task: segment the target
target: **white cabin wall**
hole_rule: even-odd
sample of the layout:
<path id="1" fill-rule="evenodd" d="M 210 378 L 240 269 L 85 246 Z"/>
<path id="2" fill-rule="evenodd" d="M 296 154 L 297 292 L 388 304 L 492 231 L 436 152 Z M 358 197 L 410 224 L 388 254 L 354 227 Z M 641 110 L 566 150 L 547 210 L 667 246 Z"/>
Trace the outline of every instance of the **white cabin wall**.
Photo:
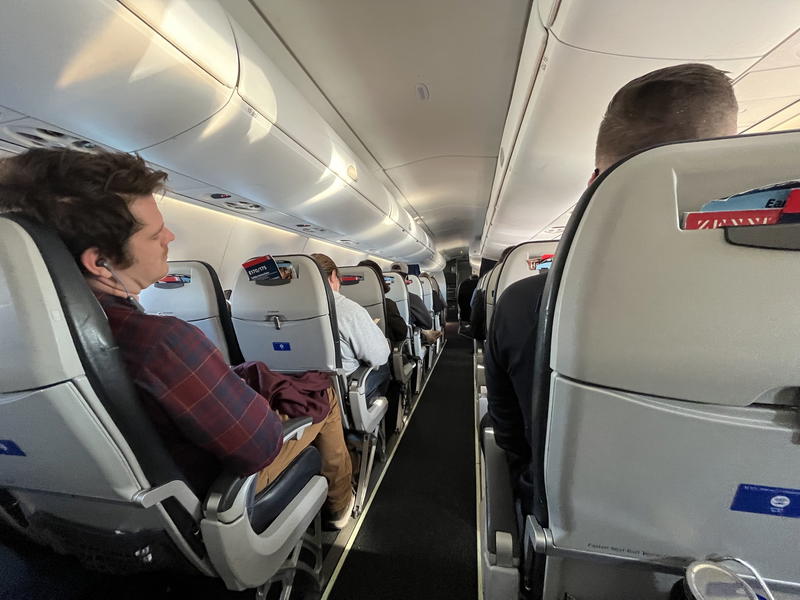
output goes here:
<path id="1" fill-rule="evenodd" d="M 359 252 L 338 246 L 313 238 L 308 238 L 303 254 L 323 253 L 328 256 L 339 266 L 348 266 L 355 265 L 362 260 L 368 258 L 367 254 L 363 252 Z"/>
<path id="2" fill-rule="evenodd" d="M 200 260 L 208 263 L 219 272 L 222 265 L 226 247 L 232 231 L 237 221 L 235 217 L 165 196 L 158 203 L 166 225 L 175 234 L 175 239 L 170 245 L 169 260 Z"/>
<path id="3" fill-rule="evenodd" d="M 310 254 L 318 252 L 328 255 L 340 266 L 354 265 L 367 257 L 375 261 L 386 271 L 393 262 L 375 256 L 341 247 L 324 241 L 231 215 L 209 208 L 193 204 L 187 201 L 165 196 L 159 200 L 159 206 L 168 227 L 174 232 L 176 239 L 170 244 L 169 260 L 199 260 L 209 263 L 218 273 L 223 289 L 232 288 L 241 265 L 246 259 L 263 254 Z"/>
<path id="4" fill-rule="evenodd" d="M 159 205 L 167 225 L 175 234 L 176 238 L 170 246 L 169 260 L 201 260 L 210 264 L 218 273 L 223 289 L 231 289 L 242 263 L 250 257 L 265 254 L 303 253 L 308 237 L 286 231 L 171 198 L 165 197 Z"/>

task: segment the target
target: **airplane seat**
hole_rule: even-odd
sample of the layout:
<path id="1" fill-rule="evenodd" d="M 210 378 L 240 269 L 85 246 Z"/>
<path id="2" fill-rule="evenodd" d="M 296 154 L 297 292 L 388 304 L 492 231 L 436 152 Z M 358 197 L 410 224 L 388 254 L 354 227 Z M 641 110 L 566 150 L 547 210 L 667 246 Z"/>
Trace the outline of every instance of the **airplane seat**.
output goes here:
<path id="1" fill-rule="evenodd" d="M 496 264 L 489 273 L 486 280 L 486 285 L 484 295 L 484 306 L 485 316 L 483 337 L 481 341 L 485 341 L 491 328 L 491 323 L 495 305 L 498 295 L 497 286 L 508 256 L 506 256 L 506 259 Z"/>
<path id="2" fill-rule="evenodd" d="M 446 319 L 447 303 L 441 292 L 439 284 L 435 277 L 429 275 L 428 279 L 432 287 L 432 292 L 440 297 L 444 302 L 444 308 L 434 314 L 434 328 L 443 331 L 446 323 Z"/>
<path id="3" fill-rule="evenodd" d="M 715 554 L 743 558 L 787 597 L 800 597 L 800 580 L 795 551 L 799 530 L 800 484 L 792 457 L 797 450 L 800 385 L 797 290 L 800 273 L 800 207 L 777 209 L 778 224 L 684 228 L 706 203 L 750 190 L 763 195 L 770 186 L 798 180 L 797 153 L 800 131 L 660 146 L 632 157 L 599 177 L 582 196 L 564 233 L 545 287 L 539 325 L 532 406 L 534 514 L 527 517 L 525 560 L 530 565 L 546 563 L 539 571 L 547 582 L 545 598 L 561 598 L 579 587 L 568 575 L 595 561 L 604 561 L 609 577 L 631 563 L 658 572 L 679 574 L 689 561 Z M 640 589 L 638 597 L 651 597 L 650 590 Z"/>
<path id="4" fill-rule="evenodd" d="M 369 267 L 361 266 L 339 267 L 341 283 L 340 293 L 354 301 L 366 309 L 373 319 L 378 319 L 377 323 L 385 335 L 387 323 L 386 310 L 384 300 L 383 282 L 378 280 L 375 271 Z M 414 366 L 412 362 L 406 358 L 410 353 L 410 345 L 408 339 L 402 342 L 393 344 L 390 366 L 392 378 L 405 388 L 410 380 Z M 398 411 L 397 429 L 401 427 L 403 414 L 408 407 L 404 405 Z M 401 401 L 407 403 L 408 399 L 407 394 L 401 394 Z"/>
<path id="5" fill-rule="evenodd" d="M 425 305 L 429 312 L 434 313 L 433 302 L 433 289 L 431 284 L 427 277 L 418 276 L 418 277 L 422 291 L 422 298 Z"/>
<path id="6" fill-rule="evenodd" d="M 407 277 L 407 289 L 410 294 L 414 294 L 423 300 L 424 304 L 424 295 L 423 286 L 421 282 L 421 278 L 417 275 L 409 274 Z M 427 347 L 423 346 L 421 349 L 420 354 L 424 357 L 427 353 Z"/>
<path id="7" fill-rule="evenodd" d="M 145 411 L 128 376 L 104 314 L 63 242 L 50 230 L 19 215 L 7 214 L 0 218 L 0 374 L 0 519 L 27 538 L 78 558 L 91 568 L 117 573 L 134 573 L 168 569 L 221 578 L 230 591 L 264 586 L 300 545 L 310 524 L 315 521 L 328 491 L 315 450 L 295 461 L 265 493 L 254 496 L 255 477 L 222 472 L 209 490 L 194 489 L 175 463 Z M 310 424 L 310 419 L 298 419 L 284 425 L 285 438 L 297 436 Z"/>
<path id="8" fill-rule="evenodd" d="M 504 291 L 514 283 L 528 277 L 539 274 L 538 266 L 543 255 L 553 255 L 559 242 L 544 242 L 532 241 L 520 244 L 510 252 L 500 267 L 498 275 L 494 297 L 494 305 L 498 301 Z M 491 313 L 494 314 L 494 306 Z"/>
<path id="9" fill-rule="evenodd" d="M 433 307 L 433 293 L 431 284 L 427 277 L 421 276 L 417 276 L 422 292 L 422 296 L 423 302 L 430 315 L 433 325 L 432 329 L 435 330 L 439 329 L 438 321 L 435 315 Z M 427 354 L 427 362 L 426 367 L 428 370 L 432 368 L 435 355 L 439 348 L 439 344 L 437 343 L 431 345 Z"/>
<path id="10" fill-rule="evenodd" d="M 481 448 L 480 460 L 482 469 L 481 485 L 479 531 L 483 588 L 483 596 L 490 600 L 518 597 L 520 585 L 521 545 L 512 490 L 512 484 L 505 452 L 497 445 L 491 420 L 483 417 L 479 429 Z"/>
<path id="11" fill-rule="evenodd" d="M 484 318 L 482 323 L 475 323 L 476 326 L 471 328 L 473 340 L 473 368 L 475 388 L 477 390 L 486 383 L 485 376 L 484 358 L 485 324 L 486 303 L 487 285 L 496 267 L 488 271 L 481 276 L 476 287 L 475 293 L 477 297 L 475 306 L 472 312 L 473 319 L 477 313 L 483 313 Z"/>
<path id="12" fill-rule="evenodd" d="M 291 265 L 292 277 L 287 279 L 250 279 L 244 268 L 239 272 L 232 296 L 232 318 L 245 360 L 260 360 L 273 369 L 287 374 L 315 370 L 332 373 L 335 377 L 340 393 L 343 422 L 344 427 L 359 434 L 362 440 L 362 457 L 355 511 L 357 515 L 363 505 L 377 442 L 384 416 L 388 408 L 388 400 L 382 395 L 368 404 L 365 391 L 366 378 L 373 367 L 362 367 L 345 379 L 342 369 L 339 335 L 333 293 L 317 263 L 307 255 L 283 255 L 272 257 Z"/>
<path id="13" fill-rule="evenodd" d="M 370 267 L 360 266 L 345 266 L 338 268 L 341 282 L 340 293 L 365 308 L 370 315 L 384 334 L 386 336 L 386 318 L 382 282 L 378 281 L 374 271 Z"/>
<path id="14" fill-rule="evenodd" d="M 243 357 L 249 361 L 262 361 L 275 371 L 293 373 L 317 370 L 335 374 L 341 372 L 341 360 L 334 297 L 317 264 L 310 257 L 303 255 L 287 255 L 274 258 L 291 263 L 294 272 L 291 279 L 250 280 L 244 268 L 239 271 L 231 298 L 232 319 Z"/>
<path id="15" fill-rule="evenodd" d="M 229 306 L 215 270 L 207 263 L 200 261 L 169 261 L 169 274 L 140 293 L 139 300 L 146 312 L 154 314 L 174 316 L 197 326 L 218 347 L 229 364 L 237 365 L 244 362 L 231 319 Z"/>
<path id="16" fill-rule="evenodd" d="M 409 295 L 410 290 L 402 275 L 396 272 L 384 272 L 384 276 L 391 279 L 390 283 L 390 291 L 386 293 L 386 297 L 392 299 L 397 305 L 399 311 L 408 324 L 409 330 L 409 340 L 411 356 L 416 364 L 416 373 L 414 390 L 418 391 L 421 389 L 424 372 L 424 363 L 426 350 L 422 340 L 421 329 L 411 323 L 409 299 Z"/>

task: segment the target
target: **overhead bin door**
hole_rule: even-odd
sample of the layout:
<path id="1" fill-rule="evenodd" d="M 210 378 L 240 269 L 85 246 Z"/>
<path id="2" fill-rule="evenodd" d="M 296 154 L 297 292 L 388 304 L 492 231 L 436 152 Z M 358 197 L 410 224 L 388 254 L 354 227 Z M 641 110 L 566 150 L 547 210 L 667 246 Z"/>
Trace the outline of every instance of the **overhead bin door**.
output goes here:
<path id="1" fill-rule="evenodd" d="M 31 1 L 4 4 L 0 35 L 0 105 L 58 126 L 115 148 L 128 151 L 150 146 L 196 125 L 223 107 L 232 94 L 232 87 L 219 81 L 121 4 L 111 0 L 72 0 L 65 2 Z M 237 71 L 236 54 L 228 52 L 217 61 L 220 72 Z M 220 46 L 236 46 L 229 26 L 216 32 Z M 197 3 L 197 11 L 203 11 L 204 3 Z"/>

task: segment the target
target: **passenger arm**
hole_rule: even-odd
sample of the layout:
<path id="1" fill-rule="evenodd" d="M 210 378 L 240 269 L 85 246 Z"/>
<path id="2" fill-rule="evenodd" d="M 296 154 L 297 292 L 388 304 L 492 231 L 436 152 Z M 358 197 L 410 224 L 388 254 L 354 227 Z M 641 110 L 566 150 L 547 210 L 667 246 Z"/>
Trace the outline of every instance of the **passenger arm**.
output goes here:
<path id="1" fill-rule="evenodd" d="M 530 455 L 530 451 L 525 434 L 524 420 L 519 403 L 508 368 L 509 360 L 498 346 L 498 328 L 494 327 L 489 333 L 484 354 L 484 360 L 487 392 L 488 412 L 494 424 L 494 437 L 499 447 L 517 457 L 525 459 Z"/>
<path id="2" fill-rule="evenodd" d="M 283 439 L 282 423 L 265 398 L 251 388 L 230 369 L 218 349 L 196 327 L 176 319 L 166 320 L 161 340 L 151 348 L 141 374 L 135 378 L 137 383 L 152 395 L 187 439 L 220 459 L 226 467 L 241 475 L 251 474 L 271 463 L 280 451 Z"/>
<path id="3" fill-rule="evenodd" d="M 361 362 L 374 366 L 386 364 L 391 350 L 383 333 L 373 321 L 365 309 L 353 313 L 354 326 L 351 343 L 354 354 Z"/>

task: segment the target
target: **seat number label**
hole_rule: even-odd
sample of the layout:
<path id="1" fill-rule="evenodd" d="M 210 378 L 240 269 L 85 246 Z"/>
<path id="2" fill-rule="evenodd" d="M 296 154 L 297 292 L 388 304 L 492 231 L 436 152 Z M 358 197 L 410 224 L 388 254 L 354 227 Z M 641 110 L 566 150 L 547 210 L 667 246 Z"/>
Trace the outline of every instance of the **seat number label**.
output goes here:
<path id="1" fill-rule="evenodd" d="M 800 489 L 781 488 L 747 484 L 739 484 L 730 509 L 736 511 L 794 518 L 800 518 Z"/>
<path id="2" fill-rule="evenodd" d="M 0 440 L 0 455 L 15 456 L 27 456 L 22 450 L 16 443 L 11 440 Z"/>

